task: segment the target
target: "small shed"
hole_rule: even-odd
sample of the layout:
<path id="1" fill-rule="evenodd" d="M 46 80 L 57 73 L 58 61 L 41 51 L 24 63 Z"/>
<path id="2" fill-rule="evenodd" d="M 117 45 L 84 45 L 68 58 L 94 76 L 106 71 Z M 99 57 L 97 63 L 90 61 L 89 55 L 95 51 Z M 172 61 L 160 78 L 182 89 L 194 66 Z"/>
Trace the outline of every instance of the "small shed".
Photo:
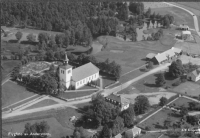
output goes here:
<path id="1" fill-rule="evenodd" d="M 182 24 L 179 26 L 179 29 L 184 30 L 189 30 L 189 26 Z"/>
<path id="2" fill-rule="evenodd" d="M 156 54 L 154 53 L 150 53 L 146 55 L 146 59 L 149 60 L 156 56 Z"/>

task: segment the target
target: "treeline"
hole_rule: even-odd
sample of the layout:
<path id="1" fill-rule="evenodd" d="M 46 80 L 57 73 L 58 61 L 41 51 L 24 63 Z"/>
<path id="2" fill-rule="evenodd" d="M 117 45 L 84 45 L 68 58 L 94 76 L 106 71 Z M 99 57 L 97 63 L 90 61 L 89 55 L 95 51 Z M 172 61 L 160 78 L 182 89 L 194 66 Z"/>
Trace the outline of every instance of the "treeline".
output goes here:
<path id="1" fill-rule="evenodd" d="M 114 61 L 110 62 L 109 59 L 106 59 L 106 60 L 102 62 L 96 59 L 94 56 L 90 55 L 82 54 L 77 57 L 74 54 L 68 53 L 68 57 L 70 61 L 70 62 L 78 64 L 78 66 L 80 66 L 86 64 L 90 62 L 97 66 L 100 70 L 100 72 L 105 73 L 112 76 L 117 80 L 120 78 L 122 69 L 121 70 L 121 66 Z"/>

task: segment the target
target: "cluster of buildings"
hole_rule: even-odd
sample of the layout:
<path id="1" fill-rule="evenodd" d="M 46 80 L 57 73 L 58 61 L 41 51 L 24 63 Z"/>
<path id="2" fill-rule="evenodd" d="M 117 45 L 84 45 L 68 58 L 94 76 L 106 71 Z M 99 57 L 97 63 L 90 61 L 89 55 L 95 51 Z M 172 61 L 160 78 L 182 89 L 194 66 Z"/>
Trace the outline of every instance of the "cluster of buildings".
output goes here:
<path id="1" fill-rule="evenodd" d="M 172 47 L 172 48 L 168 50 L 161 53 L 156 54 L 152 53 L 149 53 L 146 57 L 147 60 L 151 60 L 154 64 L 161 64 L 173 61 L 177 59 L 182 53 L 182 50 L 178 48 Z"/>

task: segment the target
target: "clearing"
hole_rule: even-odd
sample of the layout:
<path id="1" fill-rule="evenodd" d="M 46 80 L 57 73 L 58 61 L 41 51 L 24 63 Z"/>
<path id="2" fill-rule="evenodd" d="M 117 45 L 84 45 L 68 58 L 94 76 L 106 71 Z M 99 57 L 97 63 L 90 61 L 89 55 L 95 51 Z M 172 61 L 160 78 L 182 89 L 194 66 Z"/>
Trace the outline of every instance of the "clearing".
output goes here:
<path id="1" fill-rule="evenodd" d="M 199 65 L 200 67 L 200 58 L 194 58 L 190 56 L 183 55 L 180 57 L 179 58 L 182 62 L 184 64 L 191 63 L 195 65 Z"/>
<path id="2" fill-rule="evenodd" d="M 200 94 L 200 85 L 196 83 L 190 82 L 184 82 L 186 83 L 182 83 L 178 86 L 173 89 L 174 91 L 178 92 L 192 96 L 199 96 Z"/>
<path id="3" fill-rule="evenodd" d="M 31 96 L 35 95 L 35 93 L 29 91 L 24 87 L 10 81 L 6 82 L 2 87 L 2 107 L 5 107 L 12 104 L 22 100 Z"/>

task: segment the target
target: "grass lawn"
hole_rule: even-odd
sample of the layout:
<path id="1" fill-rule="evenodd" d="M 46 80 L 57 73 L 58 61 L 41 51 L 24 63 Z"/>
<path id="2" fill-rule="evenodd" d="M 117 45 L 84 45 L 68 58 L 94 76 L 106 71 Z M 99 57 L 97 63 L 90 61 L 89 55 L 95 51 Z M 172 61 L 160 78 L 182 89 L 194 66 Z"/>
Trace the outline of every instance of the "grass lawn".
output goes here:
<path id="1" fill-rule="evenodd" d="M 14 67 L 18 65 L 21 61 L 19 60 L 1 60 L 2 68 L 3 66 L 2 73 L 2 80 L 4 80 L 10 72 L 11 72 Z"/>
<path id="2" fill-rule="evenodd" d="M 81 109 L 87 106 L 88 106 L 92 105 L 88 102 L 87 103 L 77 104 L 75 106 Z"/>
<path id="3" fill-rule="evenodd" d="M 103 80 L 103 85 L 104 89 L 105 87 L 110 85 L 116 82 L 115 80 L 104 77 Z"/>
<path id="4" fill-rule="evenodd" d="M 177 100 L 170 104 L 171 105 L 175 104 L 175 107 L 179 107 L 183 105 L 184 106 L 188 108 L 189 107 L 189 103 L 194 101 L 191 100 L 183 97 L 180 98 L 177 99 Z"/>
<path id="5" fill-rule="evenodd" d="M 173 115 L 173 112 L 171 110 L 165 109 L 163 109 L 157 113 L 145 121 L 138 125 L 140 127 L 144 129 L 147 125 L 148 126 L 152 129 L 150 130 L 159 130 L 164 129 L 163 126 L 165 120 L 166 120 L 169 116 L 172 121 L 173 122 L 177 121 L 181 118 L 177 116 L 179 115 Z M 170 117 L 169 114 L 172 114 Z M 158 122 L 159 124 L 156 123 Z"/>
<path id="6" fill-rule="evenodd" d="M 77 90 L 82 90 L 93 89 L 97 89 L 97 88 L 90 86 L 86 85 Z"/>
<path id="7" fill-rule="evenodd" d="M 77 98 L 80 97 L 87 96 L 94 93 L 95 92 L 97 91 L 93 90 L 95 91 L 91 90 L 93 91 L 87 91 L 75 92 L 71 92 L 61 93 L 59 97 L 61 97 L 67 99 Z"/>
<path id="8" fill-rule="evenodd" d="M 157 138 L 162 134 L 160 133 L 148 133 L 146 134 L 142 135 L 138 138 Z M 163 138 L 162 136 L 161 138 Z"/>
<path id="9" fill-rule="evenodd" d="M 49 134 L 51 134 L 51 137 L 54 138 L 60 138 L 64 136 L 69 136 L 73 134 L 74 127 L 72 123 L 72 122 L 69 121 L 69 118 L 73 116 L 80 117 L 81 115 L 82 114 L 72 108 L 64 108 L 66 109 L 57 110 L 45 111 L 38 113 L 34 113 L 30 115 L 24 115 L 11 120 L 9 118 L 9 122 L 11 123 L 3 123 L 3 125 L 2 127 L 4 130 L 11 131 L 11 126 L 12 128 L 12 132 L 23 132 L 24 128 L 24 125 L 29 122 L 30 123 L 32 124 L 36 122 L 47 121 L 47 122 L 50 127 Z M 21 121 L 20 119 L 21 117 Z"/>
<path id="10" fill-rule="evenodd" d="M 175 21 L 174 24 L 177 25 L 183 24 L 187 24 L 189 27 L 194 29 L 194 21 L 192 15 L 191 15 L 187 12 L 179 8 L 175 7 L 163 7 L 161 8 L 152 8 L 151 10 L 153 14 L 154 11 L 157 15 L 158 12 L 160 15 L 164 15 L 169 14 L 173 16 L 174 16 Z"/>
<path id="11" fill-rule="evenodd" d="M 185 95 L 185 92 L 188 92 L 186 94 L 190 95 L 191 96 L 199 96 L 200 92 L 200 85 L 196 83 L 190 82 L 189 81 L 184 83 L 183 83 L 173 89 L 173 90 L 177 92 L 184 93 Z"/>
<path id="12" fill-rule="evenodd" d="M 49 99 L 44 99 L 46 100 L 43 100 L 35 104 L 24 109 L 22 110 L 27 110 L 37 108 L 48 106 L 58 104 L 58 103 L 53 100 Z"/>
<path id="13" fill-rule="evenodd" d="M 35 94 L 34 93 L 27 90 L 26 89 L 26 88 L 10 81 L 6 82 L 2 87 L 2 107 L 4 107 L 19 101 L 31 96 Z"/>
<path id="14" fill-rule="evenodd" d="M 141 92 L 156 92 L 160 91 L 161 86 L 160 88 L 156 83 L 156 81 L 158 74 L 157 72 L 156 74 L 152 74 L 138 81 L 132 85 L 135 88 Z M 168 87 L 172 88 L 175 87 L 171 85 L 177 80 L 177 79 L 170 77 L 168 77 L 170 76 L 166 74 L 165 76 L 166 82 L 165 86 L 170 86 Z"/>

